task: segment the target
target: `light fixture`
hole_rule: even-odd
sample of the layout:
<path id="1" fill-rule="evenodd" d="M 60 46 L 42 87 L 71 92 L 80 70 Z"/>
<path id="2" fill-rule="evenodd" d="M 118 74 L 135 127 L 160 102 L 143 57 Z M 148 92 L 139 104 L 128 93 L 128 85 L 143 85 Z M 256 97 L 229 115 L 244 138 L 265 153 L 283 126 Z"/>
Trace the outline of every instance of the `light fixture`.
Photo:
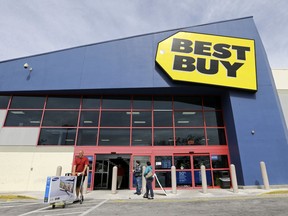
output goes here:
<path id="1" fill-rule="evenodd" d="M 25 63 L 24 65 L 24 69 L 28 69 L 30 73 L 31 71 L 32 73 L 32 69 L 33 70 L 31 66 L 30 67 L 28 63 Z"/>

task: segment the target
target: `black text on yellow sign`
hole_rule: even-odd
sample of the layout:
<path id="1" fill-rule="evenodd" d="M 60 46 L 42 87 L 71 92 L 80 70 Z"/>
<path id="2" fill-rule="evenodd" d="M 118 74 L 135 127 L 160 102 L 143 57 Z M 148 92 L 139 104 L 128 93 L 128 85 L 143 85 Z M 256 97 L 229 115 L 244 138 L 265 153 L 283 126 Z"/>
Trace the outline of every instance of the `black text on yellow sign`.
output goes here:
<path id="1" fill-rule="evenodd" d="M 156 61 L 168 74 L 173 80 L 183 81 L 224 86 L 252 90 L 257 90 L 256 66 L 254 40 L 230 37 L 203 34 L 186 32 L 179 32 L 174 35 L 159 43 L 156 56 Z"/>

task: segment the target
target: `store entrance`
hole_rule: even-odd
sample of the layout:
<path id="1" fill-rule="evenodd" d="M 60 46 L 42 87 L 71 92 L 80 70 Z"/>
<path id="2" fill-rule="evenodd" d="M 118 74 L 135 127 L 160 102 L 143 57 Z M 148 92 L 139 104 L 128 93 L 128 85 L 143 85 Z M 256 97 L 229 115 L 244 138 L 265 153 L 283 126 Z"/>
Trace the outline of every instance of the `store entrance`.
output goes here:
<path id="1" fill-rule="evenodd" d="M 123 154 L 112 154 L 114 155 L 108 154 L 110 155 L 98 154 L 100 155 L 96 155 L 96 159 L 94 177 L 94 190 L 105 189 L 109 190 L 111 189 L 112 181 L 112 176 L 113 168 L 114 166 L 118 166 L 117 184 L 118 191 L 120 189 L 129 189 L 129 169 L 130 159 L 131 155 Z"/>

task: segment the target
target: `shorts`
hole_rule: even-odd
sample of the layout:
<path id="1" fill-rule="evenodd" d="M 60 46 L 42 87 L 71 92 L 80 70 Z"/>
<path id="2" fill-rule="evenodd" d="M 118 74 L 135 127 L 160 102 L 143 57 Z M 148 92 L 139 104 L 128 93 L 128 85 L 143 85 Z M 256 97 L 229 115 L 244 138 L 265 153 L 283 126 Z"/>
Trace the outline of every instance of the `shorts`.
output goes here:
<path id="1" fill-rule="evenodd" d="M 77 175 L 76 188 L 79 188 L 81 184 L 81 180 L 83 176 L 83 184 L 85 180 L 85 176 L 81 175 L 79 175 L 78 177 Z"/>

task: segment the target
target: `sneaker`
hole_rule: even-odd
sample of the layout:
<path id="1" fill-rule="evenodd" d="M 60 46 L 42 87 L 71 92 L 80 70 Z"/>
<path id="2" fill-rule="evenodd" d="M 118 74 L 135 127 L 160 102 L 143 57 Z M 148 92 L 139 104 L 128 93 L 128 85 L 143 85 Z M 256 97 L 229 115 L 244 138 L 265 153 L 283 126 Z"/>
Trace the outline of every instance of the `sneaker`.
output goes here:
<path id="1" fill-rule="evenodd" d="M 135 192 L 134 195 L 135 193 L 135 195 L 139 193 Z"/>
<path id="2" fill-rule="evenodd" d="M 148 196 L 144 194 L 143 198 L 148 198 Z"/>
<path id="3" fill-rule="evenodd" d="M 148 199 L 154 199 L 154 197 L 148 197 Z"/>

